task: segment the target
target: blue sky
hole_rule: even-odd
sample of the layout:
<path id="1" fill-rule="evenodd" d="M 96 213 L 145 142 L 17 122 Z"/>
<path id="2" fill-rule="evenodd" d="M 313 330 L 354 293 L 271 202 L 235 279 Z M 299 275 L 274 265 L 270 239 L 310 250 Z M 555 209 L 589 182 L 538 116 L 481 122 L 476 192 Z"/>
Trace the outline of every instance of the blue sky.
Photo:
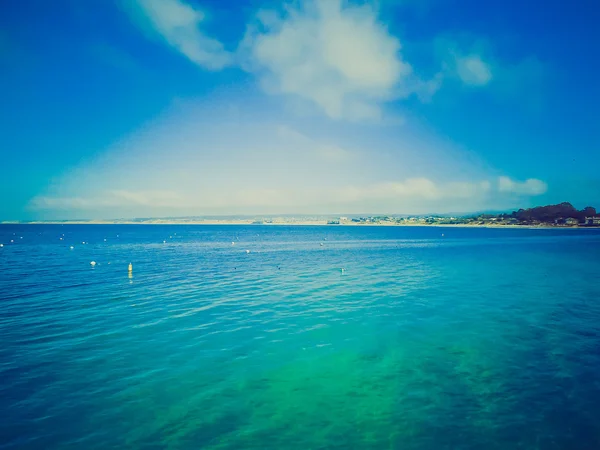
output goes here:
<path id="1" fill-rule="evenodd" d="M 225 0 L 11 1 L 0 3 L 0 154 L 2 163 L 0 220 L 76 218 L 106 218 L 216 214 L 461 212 L 501 209 L 567 201 L 578 207 L 600 206 L 600 163 L 598 61 L 600 7 L 594 1 L 488 2 L 466 0 L 292 1 Z"/>

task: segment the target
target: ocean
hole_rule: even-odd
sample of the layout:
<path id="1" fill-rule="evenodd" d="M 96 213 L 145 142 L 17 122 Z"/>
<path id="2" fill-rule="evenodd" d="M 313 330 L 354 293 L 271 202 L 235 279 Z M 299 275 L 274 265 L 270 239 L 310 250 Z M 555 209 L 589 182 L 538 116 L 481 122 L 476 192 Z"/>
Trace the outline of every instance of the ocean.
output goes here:
<path id="1" fill-rule="evenodd" d="M 0 449 L 400 449 L 404 450 L 479 449 L 600 449 L 600 230 L 504 229 L 428 227 L 91 225 L 0 225 Z"/>

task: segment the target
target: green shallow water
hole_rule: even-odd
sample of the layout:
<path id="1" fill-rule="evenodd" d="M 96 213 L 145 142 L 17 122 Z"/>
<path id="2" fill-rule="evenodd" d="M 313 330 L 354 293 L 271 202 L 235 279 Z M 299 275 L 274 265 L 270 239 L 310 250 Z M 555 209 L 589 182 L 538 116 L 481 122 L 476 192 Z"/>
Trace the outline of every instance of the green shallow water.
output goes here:
<path id="1" fill-rule="evenodd" d="M 0 426 L 1 448 L 296 449 L 346 448 L 385 449 L 600 449 L 600 287 L 599 233 L 594 231 L 446 229 L 424 228 L 88 226 L 0 227 L 0 242 L 23 236 L 0 252 L 2 294 L 0 368 L 0 409 L 8 419 Z M 133 277 L 126 276 L 128 262 L 134 261 Z"/>

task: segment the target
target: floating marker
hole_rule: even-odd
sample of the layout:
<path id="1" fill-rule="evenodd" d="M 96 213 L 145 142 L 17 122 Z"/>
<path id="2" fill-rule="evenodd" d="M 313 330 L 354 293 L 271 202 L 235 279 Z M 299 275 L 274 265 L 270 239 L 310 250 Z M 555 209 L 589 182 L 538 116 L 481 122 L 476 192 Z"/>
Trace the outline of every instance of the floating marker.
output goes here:
<path id="1" fill-rule="evenodd" d="M 250 252 L 250 250 L 246 250 L 246 253 L 249 254 Z"/>
<path id="2" fill-rule="evenodd" d="M 95 261 L 91 261 L 90 264 L 91 266 L 95 266 L 96 264 L 96 262 Z"/>
<path id="3" fill-rule="evenodd" d="M 128 272 L 132 272 L 132 263 L 129 263 L 128 270 Z"/>
<path id="4" fill-rule="evenodd" d="M 104 242 L 108 241 L 106 240 L 108 239 L 104 239 Z"/>
<path id="5" fill-rule="evenodd" d="M 444 237 L 444 234 L 442 232 L 441 236 Z"/>
<path id="6" fill-rule="evenodd" d="M 60 240 L 63 240 L 63 237 L 60 237 Z"/>
<path id="7" fill-rule="evenodd" d="M 322 243 L 320 243 L 320 246 L 324 246 L 324 244 Z"/>
<path id="8" fill-rule="evenodd" d="M 341 272 L 344 273 L 346 269 L 345 268 L 341 268 Z"/>
<path id="9" fill-rule="evenodd" d="M 24 239 L 23 238 L 21 235 L 20 239 Z"/>
<path id="10" fill-rule="evenodd" d="M 75 248 L 72 246 L 70 246 L 70 250 L 73 250 Z"/>
<path id="11" fill-rule="evenodd" d="M 164 240 L 163 243 L 166 243 L 166 240 Z"/>
<path id="12" fill-rule="evenodd" d="M 10 242 L 13 243 L 14 243 L 14 240 L 11 239 Z"/>
<path id="13" fill-rule="evenodd" d="M 235 245 L 235 242 L 232 241 L 231 244 L 232 246 Z"/>
<path id="14" fill-rule="evenodd" d="M 5 245 L 2 244 L 0 244 L 0 248 L 1 248 Z"/>

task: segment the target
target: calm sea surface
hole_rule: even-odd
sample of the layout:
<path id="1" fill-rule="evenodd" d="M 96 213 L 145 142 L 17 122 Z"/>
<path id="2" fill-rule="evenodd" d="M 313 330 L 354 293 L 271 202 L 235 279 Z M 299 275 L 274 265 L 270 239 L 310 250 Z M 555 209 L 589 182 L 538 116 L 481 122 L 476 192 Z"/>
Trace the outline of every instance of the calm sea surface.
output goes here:
<path id="1" fill-rule="evenodd" d="M 600 232 L 592 230 L 473 229 L 422 227 L 374 227 L 5 225 L 0 230 L 0 348 L 0 449 L 487 449 L 600 449 Z"/>

